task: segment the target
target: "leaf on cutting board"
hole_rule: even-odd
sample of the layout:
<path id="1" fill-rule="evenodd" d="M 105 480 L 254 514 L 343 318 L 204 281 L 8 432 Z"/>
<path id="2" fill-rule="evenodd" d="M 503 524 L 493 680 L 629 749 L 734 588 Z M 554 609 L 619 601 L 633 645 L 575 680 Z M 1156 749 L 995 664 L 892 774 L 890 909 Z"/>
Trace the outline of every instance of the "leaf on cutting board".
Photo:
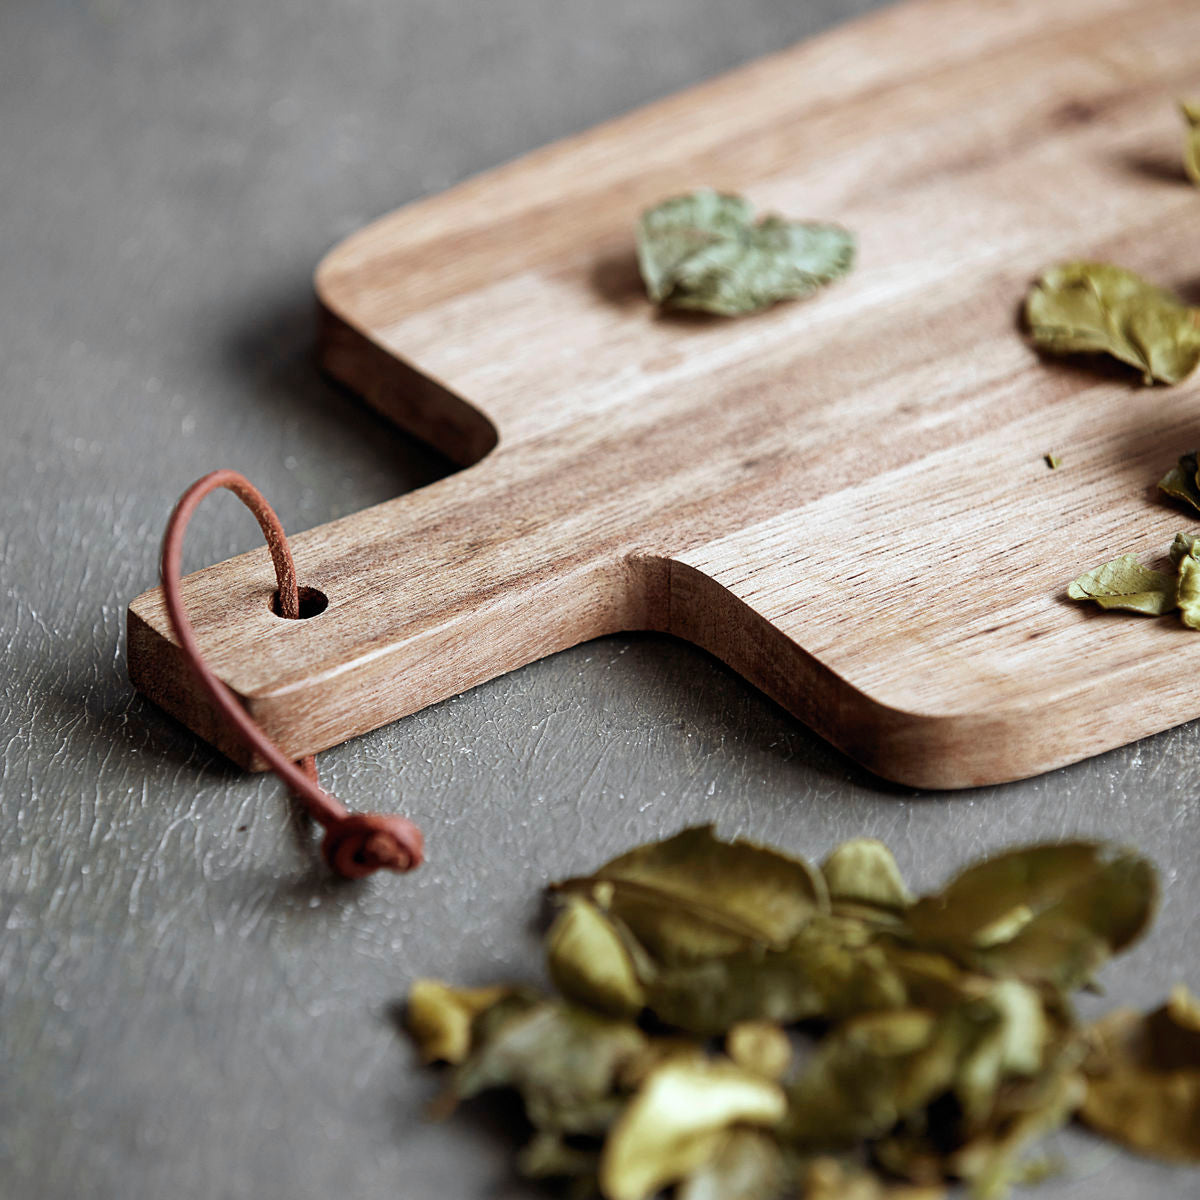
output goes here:
<path id="1" fill-rule="evenodd" d="M 931 947 L 946 950 L 970 965 L 990 973 L 1052 984 L 1065 989 L 1083 986 L 1108 958 L 1129 946 L 1149 926 L 1157 903 L 1157 878 L 1149 861 L 1131 851 L 1102 843 L 1063 842 L 1018 849 L 983 860 L 959 874 L 941 892 L 923 898 L 908 910 L 907 922 L 915 938 Z"/>
<path id="2" fill-rule="evenodd" d="M 1115 265 L 1089 262 L 1068 262 L 1049 269 L 1031 288 L 1025 304 L 1025 319 L 1036 346 L 1050 354 L 1106 353 L 1140 370 L 1145 384 L 1156 382 L 1175 384 L 1189 376 L 1200 361 L 1200 310 L 1191 309 L 1170 293 Z"/>
<path id="3" fill-rule="evenodd" d="M 814 916 L 828 911 L 829 904 L 823 876 L 802 860 L 744 840 L 725 842 L 715 836 L 712 825 L 688 829 L 664 841 L 637 848 L 603 866 L 593 874 L 552 885 L 555 892 L 584 895 L 627 927 L 657 961 L 666 964 L 696 961 L 757 946 L 784 946 Z"/>
<path id="4" fill-rule="evenodd" d="M 1068 597 L 1075 600 L 1091 600 L 1104 609 L 1117 609 L 1157 616 L 1173 611 L 1177 606 L 1177 581 L 1171 575 L 1142 566 L 1132 554 L 1126 554 L 1081 575 L 1071 582 L 1067 591 Z"/>
<path id="5" fill-rule="evenodd" d="M 1113 1012 L 1090 1028 L 1095 1049 L 1085 1065 L 1088 1092 L 1080 1114 L 1083 1121 L 1098 1132 L 1140 1153 L 1175 1162 L 1200 1162 L 1200 1002 L 1182 985 L 1175 987 L 1165 1005 L 1145 1015 L 1126 1009 Z"/>
<path id="6" fill-rule="evenodd" d="M 1190 100 L 1179 100 L 1179 107 L 1185 126 L 1183 162 L 1186 173 L 1193 184 L 1200 186 L 1200 101 Z"/>
<path id="7" fill-rule="evenodd" d="M 668 1062 L 651 1072 L 610 1131 L 604 1145 L 599 1174 L 601 1191 L 608 1200 L 648 1200 L 667 1185 L 683 1180 L 718 1157 L 725 1146 L 728 1131 L 739 1126 L 773 1126 L 781 1120 L 787 1106 L 780 1086 L 729 1063 Z"/>
<path id="8" fill-rule="evenodd" d="M 1158 483 L 1158 488 L 1166 495 L 1200 512 L 1200 464 L 1197 457 L 1197 451 L 1183 454 L 1178 461 Z"/>
<path id="9" fill-rule="evenodd" d="M 1193 629 L 1200 629 L 1200 560 L 1196 556 L 1197 537 L 1181 533 L 1176 535 L 1170 551 L 1171 560 L 1176 564 L 1178 574 L 1177 591 L 1180 617 L 1184 625 Z"/>
<path id="10" fill-rule="evenodd" d="M 638 263 L 651 301 L 664 306 L 731 316 L 754 312 L 784 300 L 804 297 L 852 269 L 856 244 L 853 235 L 838 226 L 812 222 L 793 222 L 771 215 L 754 223 L 752 207 L 743 197 L 703 189 L 669 199 L 642 214 L 637 231 Z"/>

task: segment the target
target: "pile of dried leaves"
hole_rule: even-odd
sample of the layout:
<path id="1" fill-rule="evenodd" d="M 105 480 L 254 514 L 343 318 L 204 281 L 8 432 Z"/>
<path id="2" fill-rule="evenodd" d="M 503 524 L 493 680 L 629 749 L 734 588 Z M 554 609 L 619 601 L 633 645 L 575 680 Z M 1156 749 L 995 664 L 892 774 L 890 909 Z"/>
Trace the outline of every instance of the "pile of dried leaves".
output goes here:
<path id="1" fill-rule="evenodd" d="M 555 996 L 517 985 L 459 989 L 426 979 L 413 985 L 407 1024 L 425 1059 L 454 1064 L 442 1111 L 489 1088 L 519 1092 L 534 1133 L 517 1160 L 524 1175 L 568 1178 L 575 1196 L 644 1200 L 670 1188 L 677 1200 L 767 1200 L 800 1195 L 816 1200 L 921 1200 L 942 1195 L 947 1181 L 968 1180 L 978 1197 L 995 1197 L 1045 1165 L 1017 1161 L 1029 1143 L 1075 1116 L 1135 1148 L 1175 1159 L 1200 1157 L 1200 1010 L 1183 989 L 1147 1020 L 1120 1012 L 1090 1031 L 1077 1022 L 1068 997 L 1145 930 L 1156 906 L 1156 873 L 1145 859 L 1120 847 L 1080 842 L 1034 846 L 980 861 L 933 895 L 913 899 L 885 845 L 865 838 L 840 845 L 820 867 L 749 841 L 723 842 L 706 826 L 631 851 L 584 878 L 569 879 L 550 889 L 559 910 L 545 942 Z"/>

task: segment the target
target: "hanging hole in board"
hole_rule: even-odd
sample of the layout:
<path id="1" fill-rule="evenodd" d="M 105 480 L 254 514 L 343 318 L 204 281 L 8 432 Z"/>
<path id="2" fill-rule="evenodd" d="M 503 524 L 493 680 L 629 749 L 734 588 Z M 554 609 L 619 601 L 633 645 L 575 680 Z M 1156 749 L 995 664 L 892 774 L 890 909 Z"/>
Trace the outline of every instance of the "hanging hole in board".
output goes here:
<path id="1" fill-rule="evenodd" d="M 325 611 L 329 604 L 328 597 L 318 589 L 302 586 L 298 588 L 299 612 L 299 619 L 308 619 L 316 616 Z M 270 606 L 271 612 L 280 617 L 279 594 L 277 589 L 273 594 Z"/>

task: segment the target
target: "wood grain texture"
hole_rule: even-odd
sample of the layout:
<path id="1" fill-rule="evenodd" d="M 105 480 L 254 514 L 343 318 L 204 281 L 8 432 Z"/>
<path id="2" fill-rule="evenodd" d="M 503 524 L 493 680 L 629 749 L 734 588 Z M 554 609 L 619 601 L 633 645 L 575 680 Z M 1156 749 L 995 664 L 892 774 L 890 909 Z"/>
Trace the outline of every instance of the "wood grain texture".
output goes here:
<path id="1" fill-rule="evenodd" d="M 1198 440 L 1194 385 L 1141 391 L 1125 372 L 1038 360 L 1016 328 L 1027 282 L 1053 260 L 1108 258 L 1186 292 L 1194 280 L 1182 247 L 1200 244 L 1200 199 L 1179 172 L 1175 94 L 1196 90 L 1200 10 L 1179 0 L 1015 1 L 981 8 L 944 0 L 905 4 L 554 146 L 385 218 L 336 248 L 317 272 L 326 367 L 383 411 L 470 468 L 435 485 L 295 537 L 300 579 L 330 596 L 328 611 L 306 622 L 284 622 L 270 614 L 271 566 L 260 551 L 189 576 L 185 592 L 212 665 L 290 755 L 318 751 L 544 655 L 610 631 L 647 628 L 676 634 L 709 649 L 876 773 L 917 786 L 962 787 L 1032 775 L 1200 715 L 1186 663 L 1200 642 L 1178 623 L 1091 612 L 1064 599 L 1069 578 L 1120 551 L 1159 556 L 1186 518 L 1155 500 L 1153 481 Z M 860 235 L 858 270 L 818 298 L 740 321 L 657 315 L 644 299 L 633 258 L 632 227 L 645 205 L 700 184 L 744 192 L 761 208 L 843 222 Z M 128 658 L 134 683 L 233 758 L 255 766 L 218 726 L 178 661 L 157 590 L 130 605 Z M 1041 457 L 1052 449 L 1065 464 L 1051 473 Z"/>

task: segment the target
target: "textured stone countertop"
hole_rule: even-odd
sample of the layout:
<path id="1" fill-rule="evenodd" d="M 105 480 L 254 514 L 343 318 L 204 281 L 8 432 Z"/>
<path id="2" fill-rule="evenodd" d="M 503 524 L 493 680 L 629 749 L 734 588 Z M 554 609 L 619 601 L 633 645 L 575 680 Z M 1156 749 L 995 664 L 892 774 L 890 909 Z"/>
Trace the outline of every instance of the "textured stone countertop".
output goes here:
<path id="1" fill-rule="evenodd" d="M 0 629 L 5 650 L 0 878 L 0 1195 L 16 1198 L 349 1197 L 361 1200 L 538 1196 L 511 1174 L 511 1138 L 486 1114 L 429 1125 L 421 1111 L 437 1086 L 396 1031 L 397 1004 L 417 974 L 465 982 L 539 977 L 540 888 L 549 878 L 590 868 L 619 851 L 700 820 L 820 858 L 838 839 L 865 832 L 887 840 L 917 885 L 935 884 L 967 858 L 1013 842 L 1078 833 L 1134 841 L 1161 865 L 1166 897 L 1154 935 L 1104 974 L 1110 1003 L 1156 1004 L 1178 977 L 1197 977 L 1200 730 L 1191 725 L 1030 782 L 954 795 L 920 795 L 874 781 L 706 655 L 663 637 L 609 637 L 541 662 L 323 755 L 324 777 L 349 803 L 410 813 L 426 831 L 431 860 L 420 873 L 349 886 L 330 881 L 274 779 L 242 775 L 129 689 L 123 658 L 124 605 L 155 579 L 157 546 L 168 508 L 188 481 L 222 464 L 244 470 L 276 504 L 289 530 L 313 526 L 437 478 L 450 468 L 322 380 L 311 364 L 311 270 L 331 243 L 397 205 L 852 16 L 870 0 L 606 0 L 338 0 L 8 0 L 0 14 Z M 1072 1135 L 1073 1174 L 1034 1193 L 1049 1200 L 1172 1200 L 1200 1193 L 1197 1172 L 1172 1172 Z M 196 567 L 256 544 L 255 526 L 230 497 L 208 501 L 188 538 L 187 563 Z"/>

